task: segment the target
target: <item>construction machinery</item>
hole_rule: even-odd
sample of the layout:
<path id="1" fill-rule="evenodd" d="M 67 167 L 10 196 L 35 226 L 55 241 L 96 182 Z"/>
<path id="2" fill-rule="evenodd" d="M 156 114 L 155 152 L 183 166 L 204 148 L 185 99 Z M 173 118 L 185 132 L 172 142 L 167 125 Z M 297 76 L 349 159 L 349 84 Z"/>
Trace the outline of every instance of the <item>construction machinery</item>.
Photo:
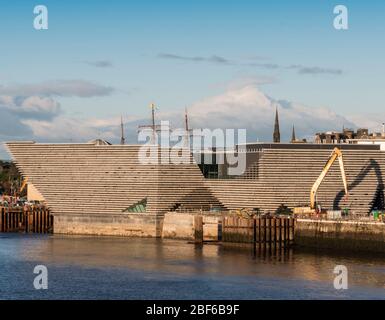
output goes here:
<path id="1" fill-rule="evenodd" d="M 342 178 L 345 192 L 345 197 L 348 198 L 348 188 L 343 159 L 342 151 L 336 147 L 332 152 L 321 173 L 313 185 L 310 192 L 310 207 L 298 207 L 294 208 L 293 213 L 296 214 L 303 214 L 307 215 L 316 214 L 322 213 L 322 208 L 319 206 L 317 206 L 316 199 L 318 189 L 336 159 L 338 159 Z"/>
<path id="2" fill-rule="evenodd" d="M 20 188 L 19 193 L 21 194 L 26 187 L 27 187 L 28 183 L 28 177 L 24 179 Z"/>
<path id="3" fill-rule="evenodd" d="M 239 208 L 241 209 L 231 210 L 233 211 L 231 212 L 239 217 L 249 219 L 254 217 L 255 216 L 259 214 L 259 210 L 254 210 L 247 208 Z"/>

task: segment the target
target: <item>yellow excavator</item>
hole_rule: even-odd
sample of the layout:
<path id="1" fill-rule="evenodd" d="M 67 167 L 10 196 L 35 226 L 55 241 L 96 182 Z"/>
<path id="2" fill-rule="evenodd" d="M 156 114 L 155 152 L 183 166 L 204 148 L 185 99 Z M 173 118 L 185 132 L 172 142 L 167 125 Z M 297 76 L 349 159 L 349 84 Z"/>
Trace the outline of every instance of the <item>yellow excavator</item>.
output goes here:
<path id="1" fill-rule="evenodd" d="M 344 166 L 342 151 L 337 147 L 333 149 L 333 150 L 330 156 L 321 173 L 313 185 L 311 189 L 310 196 L 310 207 L 298 207 L 294 208 L 293 213 L 296 214 L 307 214 L 305 215 L 312 214 L 321 213 L 319 208 L 317 208 L 316 197 L 317 191 L 323 180 L 331 167 L 337 158 L 338 158 L 341 174 L 343 181 L 345 193 L 345 197 L 348 198 L 348 188 L 346 176 Z"/>
<path id="2" fill-rule="evenodd" d="M 20 188 L 19 193 L 21 194 L 26 187 L 27 187 L 28 183 L 28 177 L 24 179 Z"/>

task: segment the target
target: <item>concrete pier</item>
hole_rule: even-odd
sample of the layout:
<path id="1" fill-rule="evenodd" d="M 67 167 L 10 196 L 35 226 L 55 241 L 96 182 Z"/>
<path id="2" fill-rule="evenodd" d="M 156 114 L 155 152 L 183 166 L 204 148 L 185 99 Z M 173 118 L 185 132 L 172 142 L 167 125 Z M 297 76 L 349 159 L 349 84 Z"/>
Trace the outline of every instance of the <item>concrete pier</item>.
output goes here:
<path id="1" fill-rule="evenodd" d="M 196 219 L 193 218 L 199 214 L 189 213 L 180 213 L 170 212 L 165 214 L 162 231 L 162 237 L 165 238 L 181 239 L 190 240 L 195 240 L 195 232 L 198 226 L 196 226 Z M 203 230 L 203 240 L 208 241 L 218 241 L 219 237 L 220 229 L 220 224 L 222 219 L 222 215 L 214 214 L 202 214 Z"/>
<path id="2" fill-rule="evenodd" d="M 110 215 L 112 214 L 101 215 L 89 214 L 91 215 L 81 214 L 68 214 L 64 215 L 55 215 L 54 229 L 56 234 L 68 234 L 106 236 L 117 236 L 140 237 L 161 237 L 161 232 L 163 219 L 157 215 L 139 214 L 130 214 Z"/>

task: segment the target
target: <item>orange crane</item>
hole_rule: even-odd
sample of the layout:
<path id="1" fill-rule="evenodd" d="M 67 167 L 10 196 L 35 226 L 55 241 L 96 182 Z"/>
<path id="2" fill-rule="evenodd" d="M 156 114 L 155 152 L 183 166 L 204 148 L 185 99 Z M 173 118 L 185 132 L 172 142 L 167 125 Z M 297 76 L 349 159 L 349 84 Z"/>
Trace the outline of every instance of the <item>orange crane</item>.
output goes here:
<path id="1" fill-rule="evenodd" d="M 310 192 L 310 207 L 298 207 L 294 208 L 293 213 L 296 214 L 312 214 L 317 213 L 316 198 L 317 193 L 318 189 L 326 175 L 335 161 L 337 159 L 338 159 L 345 192 L 345 197 L 348 198 L 348 188 L 343 159 L 342 151 L 336 147 L 332 152 L 321 173 L 313 185 Z"/>

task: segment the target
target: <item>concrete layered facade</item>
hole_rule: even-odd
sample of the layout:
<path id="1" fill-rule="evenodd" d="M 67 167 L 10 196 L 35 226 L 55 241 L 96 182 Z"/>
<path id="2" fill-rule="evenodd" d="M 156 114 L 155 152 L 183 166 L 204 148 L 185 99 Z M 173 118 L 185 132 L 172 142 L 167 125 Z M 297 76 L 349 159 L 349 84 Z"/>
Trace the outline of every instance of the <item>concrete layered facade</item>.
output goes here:
<path id="1" fill-rule="evenodd" d="M 249 167 L 254 171 L 254 177 L 250 175 L 247 179 L 222 180 L 207 180 L 214 195 L 229 209 L 234 209 L 242 207 L 253 208 L 258 208 L 265 212 L 273 212 L 282 204 L 292 208 L 299 205 L 309 205 L 310 189 L 322 170 L 333 148 L 327 149 L 263 149 L 258 151 L 259 157 L 257 161 Z M 383 194 L 384 190 L 383 175 L 385 171 L 385 154 L 382 150 L 350 149 L 343 152 L 349 192 L 349 197 L 344 199 L 343 185 L 338 163 L 334 164 L 321 185 L 317 194 L 317 199 L 320 204 L 329 209 L 349 208 L 352 214 L 365 215 L 369 213 L 373 206 L 383 207 Z M 247 175 L 249 169 L 247 169 L 245 175 Z"/>
<path id="2" fill-rule="evenodd" d="M 55 217 L 55 232 L 62 233 L 158 236 L 162 234 L 162 217 L 167 212 L 186 209 L 207 210 L 214 207 L 223 210 L 246 208 L 258 208 L 265 212 L 274 211 L 282 204 L 291 207 L 308 204 L 310 188 L 320 173 L 334 145 L 313 148 L 309 145 L 264 145 L 248 146 L 246 150 L 247 168 L 242 175 L 228 179 L 205 179 L 200 169 L 191 156 L 189 164 L 143 164 L 138 160 L 139 145 L 99 145 L 94 143 L 74 144 L 41 144 L 30 142 L 11 142 L 6 144 L 20 171 L 44 198 Z M 338 166 L 335 163 L 318 191 L 318 201 L 325 207 L 332 209 L 348 207 L 353 214 L 368 214 L 372 208 L 382 202 L 384 188 L 382 174 L 385 169 L 385 153 L 374 147 L 357 147 L 347 147 L 343 151 L 350 196 L 348 200 L 343 199 L 343 186 Z M 143 201 L 147 204 L 145 212 L 133 212 L 132 208 Z"/>
<path id="3" fill-rule="evenodd" d="M 222 206 L 211 194 L 198 167 L 190 157 L 191 164 L 173 165 L 169 164 L 160 164 L 160 160 L 154 164 L 142 164 L 138 157 L 140 145 L 101 145 L 93 143 L 75 144 L 39 144 L 31 142 L 6 143 L 6 145 L 20 171 L 44 198 L 53 215 L 56 216 L 54 230 L 59 233 L 160 236 L 163 221 L 157 217 L 177 207 L 196 209 Z M 142 213 L 132 213 L 124 211 L 142 200 L 146 200 L 146 210 Z"/>

